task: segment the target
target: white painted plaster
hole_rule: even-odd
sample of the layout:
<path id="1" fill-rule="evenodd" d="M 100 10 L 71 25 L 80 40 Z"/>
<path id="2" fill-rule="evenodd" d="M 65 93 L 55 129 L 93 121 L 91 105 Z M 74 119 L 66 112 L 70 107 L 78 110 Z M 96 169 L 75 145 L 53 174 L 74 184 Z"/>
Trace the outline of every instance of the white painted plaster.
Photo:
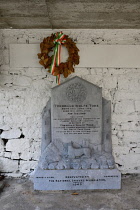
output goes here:
<path id="1" fill-rule="evenodd" d="M 112 68 L 110 67 L 117 68 L 140 68 L 140 61 L 139 57 L 140 53 L 140 45 L 103 45 L 85 44 L 76 44 L 79 49 L 80 63 L 75 67 L 83 67 L 81 68 L 88 67 L 102 67 Z M 39 61 L 38 63 L 37 55 L 40 50 L 40 45 L 38 44 L 11 44 L 10 47 L 10 67 L 13 68 L 24 67 L 39 68 L 40 66 Z M 61 62 L 65 62 L 66 59 L 68 55 L 67 51 L 63 49 L 67 48 L 62 48 L 61 55 Z"/>
<path id="2" fill-rule="evenodd" d="M 13 30 L 5 30 L 0 31 L 2 35 L 0 37 L 0 73 L 0 126 L 2 139 L 0 139 L 0 171 L 4 172 L 6 175 L 15 177 L 27 174 L 35 168 L 40 155 L 41 133 L 41 113 L 51 94 L 51 88 L 56 86 L 55 77 L 49 74 L 45 69 L 40 66 L 39 68 L 19 66 L 18 68 L 10 67 L 10 52 L 9 48 L 11 44 L 38 44 L 46 37 L 59 30 L 40 30 L 36 29 L 32 30 L 21 30 L 17 29 Z M 65 79 L 61 76 L 61 82 L 67 81 L 68 79 L 77 75 L 102 88 L 103 95 L 106 99 L 111 100 L 112 108 L 112 133 L 113 153 L 115 157 L 116 165 L 122 173 L 140 173 L 140 93 L 140 68 L 112 68 L 98 68 L 90 66 L 88 67 L 77 67 L 74 74 L 70 75 L 70 77 Z M 140 45 L 140 41 L 139 36 L 140 30 L 128 30 L 63 30 L 63 32 L 69 35 L 80 44 L 95 44 L 99 46 L 104 45 Z M 86 57 L 81 61 L 85 62 Z M 36 62 L 38 62 L 38 58 L 36 56 Z M 26 66 L 26 60 L 24 60 L 25 66 Z"/>

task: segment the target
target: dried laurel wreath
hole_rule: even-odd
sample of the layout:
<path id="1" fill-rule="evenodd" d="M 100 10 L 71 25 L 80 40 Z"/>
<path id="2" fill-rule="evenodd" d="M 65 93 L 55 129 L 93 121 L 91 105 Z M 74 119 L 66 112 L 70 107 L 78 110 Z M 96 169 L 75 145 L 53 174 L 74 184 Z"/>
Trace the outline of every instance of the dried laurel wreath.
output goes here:
<path id="1" fill-rule="evenodd" d="M 44 38 L 43 42 L 40 43 L 40 45 L 41 53 L 38 54 L 38 58 L 40 59 L 39 63 L 44 66 L 45 70 L 47 68 L 49 69 L 48 72 L 53 74 L 55 76 L 60 76 L 60 74 L 63 74 L 65 78 L 69 75 L 74 72 L 74 65 L 78 65 L 79 63 L 79 57 L 78 52 L 79 50 L 76 45 L 72 40 L 71 38 L 70 38 L 66 35 L 62 34 L 62 32 L 58 33 L 56 33 L 51 35 L 50 37 Z M 49 54 L 52 50 L 53 52 L 55 47 L 57 43 L 56 39 L 57 40 L 61 41 L 58 43 L 61 45 L 63 44 L 67 49 L 68 50 L 69 56 L 66 62 L 64 64 L 63 62 L 58 64 L 52 60 L 54 60 L 54 53 L 51 57 Z M 61 42 L 62 41 L 58 38 L 61 36 L 63 36 L 65 40 L 64 42 Z M 52 65 L 53 61 L 54 63 L 53 72 L 51 71 Z"/>

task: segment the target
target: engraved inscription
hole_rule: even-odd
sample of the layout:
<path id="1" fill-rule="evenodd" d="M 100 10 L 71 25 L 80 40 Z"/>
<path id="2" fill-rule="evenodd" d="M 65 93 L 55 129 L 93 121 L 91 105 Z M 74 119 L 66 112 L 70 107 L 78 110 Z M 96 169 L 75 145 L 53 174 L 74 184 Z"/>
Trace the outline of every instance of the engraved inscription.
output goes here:
<path id="1" fill-rule="evenodd" d="M 110 120 L 111 103 L 102 97 L 102 89 L 95 85 L 77 77 L 75 77 L 67 82 L 53 88 L 52 91 L 52 97 L 43 111 L 43 126 L 41 151 L 41 155 L 37 169 L 34 174 L 34 190 L 60 190 L 93 189 L 120 189 L 120 180 L 121 178 L 120 173 L 115 167 L 115 162 L 111 148 L 111 118 Z"/>
<path id="2" fill-rule="evenodd" d="M 39 178 L 44 178 L 48 180 L 46 181 L 53 183 L 68 183 L 73 186 L 80 186 L 85 184 L 86 183 L 91 182 L 89 183 L 98 182 L 106 182 L 106 179 L 104 178 L 89 178 L 91 177 L 84 175 L 86 176 L 64 176 L 66 177 L 61 179 L 56 177 L 52 179 L 48 179 L 50 177 L 36 177 Z"/>
<path id="3" fill-rule="evenodd" d="M 58 112 L 64 113 L 62 114 L 61 118 L 54 118 L 55 124 L 56 125 L 55 128 L 56 133 L 63 133 L 64 135 L 73 134 L 80 134 L 84 135 L 85 134 L 98 133 L 98 132 L 100 128 L 99 122 L 100 118 L 96 116 L 93 117 L 91 113 L 96 112 L 97 112 L 98 108 L 98 104 L 92 104 L 74 105 L 56 105 L 56 104 L 54 105 Z M 89 113 L 89 114 L 87 117 L 87 113 Z M 65 114 L 67 115 L 63 115 L 63 114 Z"/>
<path id="4" fill-rule="evenodd" d="M 70 85 L 66 88 L 66 95 L 68 100 L 74 102 L 83 102 L 86 98 L 87 92 L 85 86 L 79 83 L 75 83 Z"/>
<path id="5" fill-rule="evenodd" d="M 91 84 L 87 83 L 81 79 L 77 78 L 68 82 L 68 84 L 64 83 L 64 87 L 63 85 L 53 89 L 52 94 L 53 94 L 51 107 L 52 111 L 51 117 L 52 131 L 51 129 L 52 137 L 52 141 L 56 139 L 61 139 L 61 141 L 66 143 L 74 141 L 75 142 L 80 142 L 85 139 L 91 139 L 95 145 L 101 145 L 102 129 L 102 96 L 101 89 Z"/>

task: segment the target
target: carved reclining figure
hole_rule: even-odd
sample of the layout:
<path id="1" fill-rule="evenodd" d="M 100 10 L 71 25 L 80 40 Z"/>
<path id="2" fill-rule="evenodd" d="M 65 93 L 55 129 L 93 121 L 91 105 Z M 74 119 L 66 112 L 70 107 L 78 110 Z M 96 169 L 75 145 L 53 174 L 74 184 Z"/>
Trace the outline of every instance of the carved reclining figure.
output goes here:
<path id="1" fill-rule="evenodd" d="M 88 147 L 84 148 L 85 147 L 78 148 L 73 147 L 72 143 L 70 144 L 68 144 L 68 157 L 73 159 L 83 157 L 90 158 L 91 157 L 91 153 L 90 148 L 86 148 Z"/>

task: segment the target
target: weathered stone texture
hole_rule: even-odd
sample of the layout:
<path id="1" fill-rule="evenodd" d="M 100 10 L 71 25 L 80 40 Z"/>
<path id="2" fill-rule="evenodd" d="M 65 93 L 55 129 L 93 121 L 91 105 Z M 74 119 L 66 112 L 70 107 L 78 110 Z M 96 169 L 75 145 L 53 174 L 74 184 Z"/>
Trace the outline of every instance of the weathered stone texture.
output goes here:
<path id="1" fill-rule="evenodd" d="M 0 126 L 1 135 L 0 144 L 0 167 L 2 171 L 11 176 L 20 176 L 33 170 L 37 164 L 40 153 L 41 131 L 41 114 L 50 96 L 51 88 L 56 86 L 54 77 L 49 74 L 46 70 L 41 67 L 39 68 L 10 68 L 9 61 L 9 44 L 19 43 L 40 43 L 44 37 L 50 36 L 51 33 L 59 30 L 57 30 L 12 30 L 0 30 L 0 49 L 2 53 L 2 64 L 0 67 Z M 111 101 L 112 111 L 112 145 L 116 164 L 122 173 L 140 173 L 140 168 L 139 164 L 140 160 L 140 96 L 140 69 L 126 69 L 104 68 L 76 68 L 74 74 L 70 76 L 67 80 L 77 75 L 86 80 L 102 88 L 103 97 Z M 63 32 L 71 36 L 78 43 L 88 44 L 92 43 L 101 45 L 108 44 L 140 44 L 139 34 L 140 30 L 63 30 Z M 61 82 L 65 81 L 62 76 Z"/>
<path id="2" fill-rule="evenodd" d="M 53 28 L 76 28 L 74 29 L 81 28 L 91 29 L 100 28 L 140 28 L 140 2 L 137 0 L 105 0 L 107 1 L 99 0 L 86 0 L 86 2 L 82 0 L 38 0 L 40 1 L 26 0 L 18 1 L 12 0 L 0 1 L 0 28 L 25 28 L 23 29 L 32 28 Z M 97 42 L 101 41 L 102 37 L 98 37 Z"/>
<path id="3" fill-rule="evenodd" d="M 14 173 L 18 172 L 18 161 L 14 160 L 8 158 L 0 157 L 0 171 L 3 172 L 10 173 Z"/>

